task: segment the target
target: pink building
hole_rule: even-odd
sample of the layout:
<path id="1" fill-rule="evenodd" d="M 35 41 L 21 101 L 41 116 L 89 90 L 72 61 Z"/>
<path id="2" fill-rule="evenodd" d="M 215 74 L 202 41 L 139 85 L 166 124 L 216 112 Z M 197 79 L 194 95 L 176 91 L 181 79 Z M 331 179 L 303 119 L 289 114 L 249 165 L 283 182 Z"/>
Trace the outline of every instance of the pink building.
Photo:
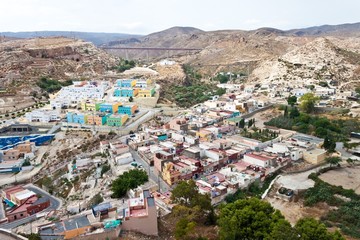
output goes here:
<path id="1" fill-rule="evenodd" d="M 187 130 L 188 128 L 188 121 L 184 118 L 176 118 L 172 120 L 167 124 L 169 124 L 169 128 L 173 130 L 179 131 L 183 130 Z"/>
<path id="2" fill-rule="evenodd" d="M 144 190 L 142 197 L 129 199 L 127 208 L 123 209 L 123 218 L 122 229 L 127 230 L 136 231 L 147 235 L 151 235 L 158 236 L 157 212 L 154 197 L 150 195 L 149 190 Z"/>

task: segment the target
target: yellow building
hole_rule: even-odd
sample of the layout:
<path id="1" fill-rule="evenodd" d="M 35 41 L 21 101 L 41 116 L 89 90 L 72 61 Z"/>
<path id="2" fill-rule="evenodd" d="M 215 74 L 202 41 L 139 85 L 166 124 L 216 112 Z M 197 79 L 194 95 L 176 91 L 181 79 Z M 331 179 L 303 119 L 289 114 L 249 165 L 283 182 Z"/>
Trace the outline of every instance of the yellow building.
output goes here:
<path id="1" fill-rule="evenodd" d="M 316 148 L 311 150 L 305 151 L 303 153 L 303 159 L 308 162 L 312 164 L 319 164 L 323 162 L 324 162 L 326 155 L 326 150 L 318 148 Z"/>
<path id="2" fill-rule="evenodd" d="M 153 96 L 155 93 L 155 89 L 153 88 L 151 89 L 139 89 L 138 96 L 139 97 L 153 97 Z"/>
<path id="3" fill-rule="evenodd" d="M 95 102 L 86 101 L 82 101 L 84 102 L 81 102 L 81 109 L 84 111 L 98 111 L 99 109 L 100 104 Z"/>
<path id="4" fill-rule="evenodd" d="M 168 162 L 164 164 L 164 167 L 162 171 L 162 175 L 165 182 L 171 186 L 176 183 L 180 180 L 180 175 L 181 175 L 179 171 L 175 169 L 174 165 L 172 162 Z"/>
<path id="5" fill-rule="evenodd" d="M 208 141 L 210 141 L 212 137 L 212 132 L 209 131 L 204 129 L 202 129 L 196 132 L 196 136 L 200 138 L 201 139 Z"/>

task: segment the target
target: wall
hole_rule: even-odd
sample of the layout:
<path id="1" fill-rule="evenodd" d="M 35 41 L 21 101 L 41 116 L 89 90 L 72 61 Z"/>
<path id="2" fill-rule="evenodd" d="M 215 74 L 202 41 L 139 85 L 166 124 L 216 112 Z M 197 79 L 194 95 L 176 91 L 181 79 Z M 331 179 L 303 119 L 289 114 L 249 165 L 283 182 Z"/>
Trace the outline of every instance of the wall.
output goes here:
<path id="1" fill-rule="evenodd" d="M 75 229 L 67 231 L 65 233 L 64 239 L 71 239 L 75 237 L 90 231 L 91 227 L 92 226 L 86 226 L 84 227 Z"/>
<path id="2" fill-rule="evenodd" d="M 121 229 L 120 227 L 114 229 L 108 230 L 104 232 L 94 234 L 90 234 L 85 236 L 78 236 L 73 238 L 73 240 L 106 240 L 104 239 L 114 240 L 119 239 L 119 237 Z"/>
<path id="3" fill-rule="evenodd" d="M 268 105 L 262 108 L 256 110 L 250 113 L 241 115 L 241 117 L 246 119 L 251 117 L 257 113 L 264 111 L 273 107 L 273 104 L 269 104 L 271 105 Z"/>

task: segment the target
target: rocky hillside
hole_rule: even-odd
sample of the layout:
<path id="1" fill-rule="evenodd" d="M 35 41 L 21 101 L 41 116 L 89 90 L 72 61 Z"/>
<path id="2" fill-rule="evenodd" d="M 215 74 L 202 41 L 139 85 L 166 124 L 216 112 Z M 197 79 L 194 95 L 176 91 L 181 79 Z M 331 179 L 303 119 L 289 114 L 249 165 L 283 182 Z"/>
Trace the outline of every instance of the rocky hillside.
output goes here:
<path id="1" fill-rule="evenodd" d="M 285 31 L 271 28 L 263 28 L 251 31 L 230 30 L 214 31 L 208 32 L 193 28 L 185 28 L 177 27 L 168 29 L 161 32 L 151 34 L 140 38 L 135 38 L 112 45 L 122 47 L 152 47 L 175 48 L 197 48 L 202 49 L 192 54 L 185 52 L 160 51 L 149 54 L 156 58 L 170 57 L 181 63 L 190 64 L 205 76 L 211 76 L 222 71 L 241 72 L 248 75 L 251 81 L 261 82 L 288 81 L 290 85 L 295 81 L 313 80 L 324 81 L 322 80 L 357 81 L 360 72 L 359 63 L 360 39 L 352 36 L 360 35 L 360 23 L 331 26 L 323 26 Z M 147 58 L 147 51 L 135 51 L 130 54 L 134 58 Z"/>
<path id="2" fill-rule="evenodd" d="M 19 40 L 5 41 L 0 43 L 0 85 L 3 87 L 18 88 L 23 85 L 25 86 L 37 80 L 42 76 L 47 76 L 52 78 L 61 80 L 70 79 L 95 78 L 102 76 L 110 68 L 116 64 L 116 58 L 97 48 L 91 43 L 67 38 L 55 37 L 50 38 L 23 39 Z"/>
<path id="3" fill-rule="evenodd" d="M 300 84 L 307 81 L 310 83 L 323 81 L 334 80 L 341 84 L 348 82 L 359 82 L 360 70 L 360 39 L 356 38 L 343 38 L 343 39 L 332 37 L 320 37 L 302 46 L 297 47 L 286 53 L 270 59 L 262 61 L 254 71 L 250 77 L 252 81 L 264 83 L 282 83 L 286 85 L 294 87 L 297 83 Z"/>

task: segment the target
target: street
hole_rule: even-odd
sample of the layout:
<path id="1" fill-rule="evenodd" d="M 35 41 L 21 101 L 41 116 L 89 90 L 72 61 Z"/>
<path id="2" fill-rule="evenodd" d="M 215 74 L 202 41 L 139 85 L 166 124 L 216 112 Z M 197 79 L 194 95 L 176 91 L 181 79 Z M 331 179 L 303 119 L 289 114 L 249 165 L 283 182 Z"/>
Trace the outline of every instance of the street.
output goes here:
<path id="1" fill-rule="evenodd" d="M 163 179 L 154 173 L 154 167 L 150 167 L 148 163 L 139 156 L 135 150 L 130 149 L 130 151 L 132 155 L 136 162 L 143 165 L 144 168 L 148 174 L 150 179 L 157 183 L 159 186 L 160 192 L 166 192 L 170 190 L 169 186 L 165 183 Z"/>
<path id="2" fill-rule="evenodd" d="M 27 184 L 29 185 L 25 185 L 24 187 L 34 192 L 43 196 L 49 197 L 50 201 L 50 205 L 46 210 L 45 208 L 42 212 L 59 209 L 62 205 L 62 201 L 61 200 L 56 198 L 45 191 L 31 184 Z M 8 223 L 0 224 L 0 228 L 7 229 L 11 229 L 30 222 L 36 220 L 36 214 L 35 214 L 24 218 L 23 218 L 19 220 Z"/>

